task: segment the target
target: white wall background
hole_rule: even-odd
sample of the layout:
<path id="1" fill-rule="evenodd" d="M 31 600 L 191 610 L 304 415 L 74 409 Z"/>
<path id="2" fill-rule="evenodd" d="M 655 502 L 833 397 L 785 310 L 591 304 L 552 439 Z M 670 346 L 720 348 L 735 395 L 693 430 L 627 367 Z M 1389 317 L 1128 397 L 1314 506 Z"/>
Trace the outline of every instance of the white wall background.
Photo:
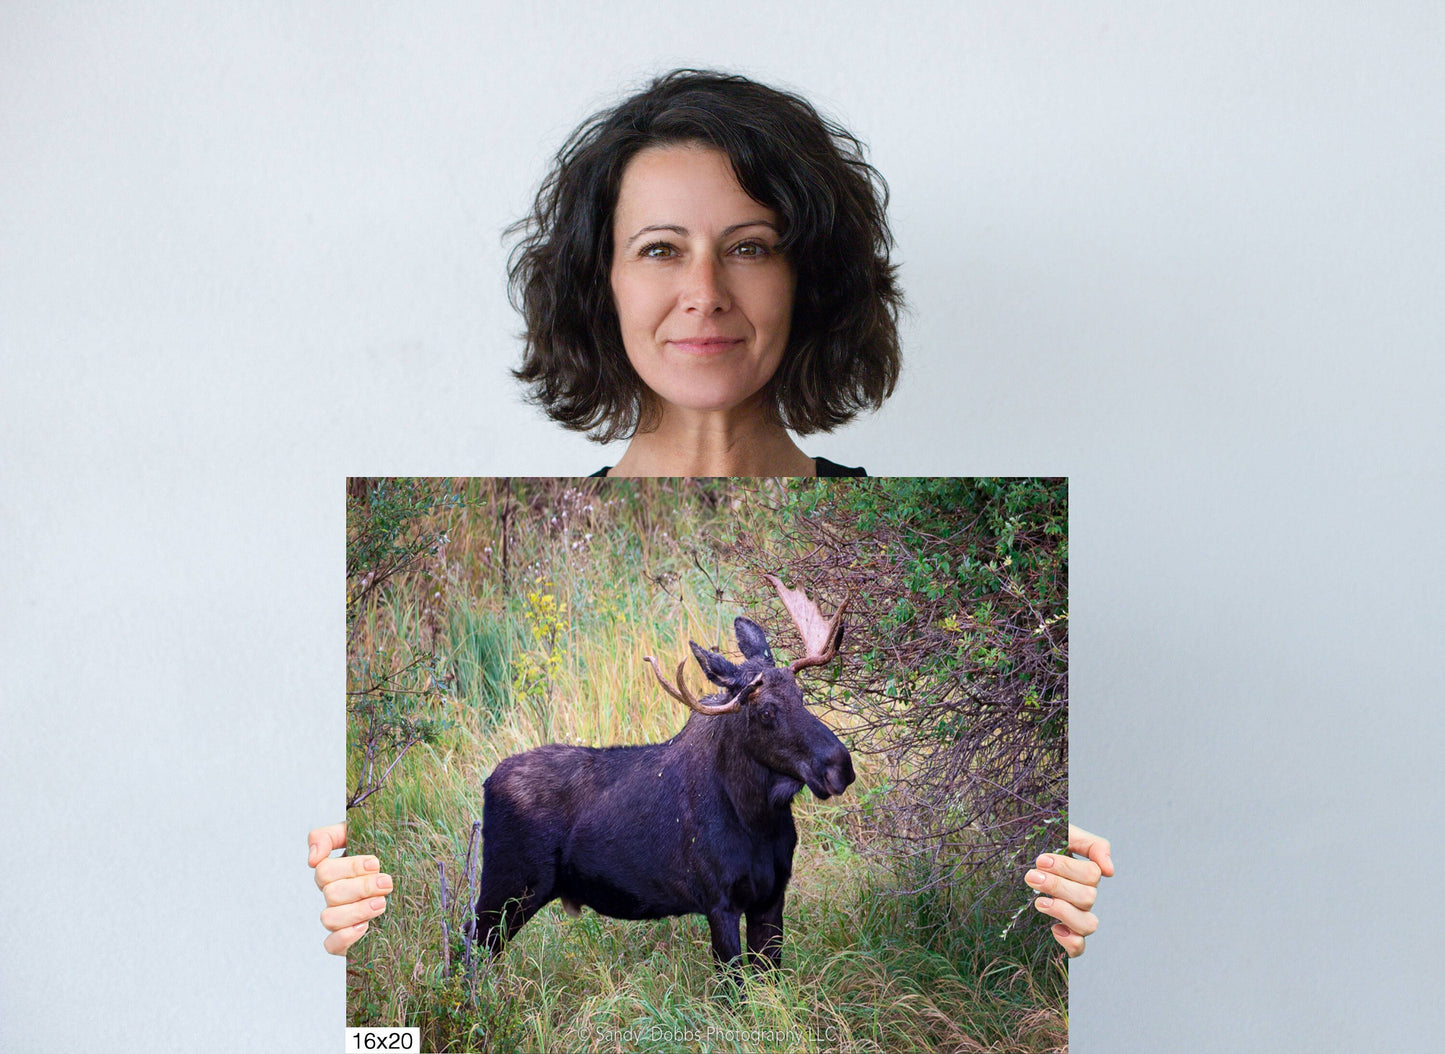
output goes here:
<path id="1" fill-rule="evenodd" d="M 345 474 L 584 474 L 616 458 L 525 409 L 510 378 L 519 323 L 505 303 L 502 228 L 524 212 L 550 155 L 580 119 L 656 72 L 681 64 L 730 68 L 803 93 L 866 140 L 888 183 L 910 315 L 905 380 L 884 412 L 804 448 L 879 474 L 1068 473 L 1074 480 L 1074 818 L 1114 838 L 1119 871 L 1099 905 L 1106 926 L 1071 970 L 1074 1051 L 1430 1050 L 1443 926 L 1433 893 L 1442 791 L 1442 352 L 1445 348 L 1445 10 L 1435 3 L 1333 4 L 711 4 L 629 2 L 606 5 L 276 4 L 0 6 L 0 831 L 6 888 L 0 913 L 0 1051 L 336 1049 L 344 1016 L 343 963 L 320 953 L 319 901 L 304 866 L 304 831 L 342 816 L 341 484 Z"/>

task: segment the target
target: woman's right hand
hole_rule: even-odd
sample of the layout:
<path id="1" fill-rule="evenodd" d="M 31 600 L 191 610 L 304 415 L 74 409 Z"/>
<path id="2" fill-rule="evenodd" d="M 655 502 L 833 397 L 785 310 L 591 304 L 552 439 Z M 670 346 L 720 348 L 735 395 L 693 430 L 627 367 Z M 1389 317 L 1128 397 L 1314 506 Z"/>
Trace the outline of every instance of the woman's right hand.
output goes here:
<path id="1" fill-rule="evenodd" d="M 331 954 L 344 955 L 349 947 L 366 932 L 370 920 L 385 911 L 385 895 L 393 889 L 392 877 L 381 872 L 378 858 L 371 856 L 346 856 L 330 858 L 331 851 L 346 846 L 346 824 L 342 823 L 315 829 L 308 834 L 309 850 L 308 865 L 315 868 L 315 880 L 328 905 L 321 913 L 321 922 L 331 932 L 322 945 Z"/>

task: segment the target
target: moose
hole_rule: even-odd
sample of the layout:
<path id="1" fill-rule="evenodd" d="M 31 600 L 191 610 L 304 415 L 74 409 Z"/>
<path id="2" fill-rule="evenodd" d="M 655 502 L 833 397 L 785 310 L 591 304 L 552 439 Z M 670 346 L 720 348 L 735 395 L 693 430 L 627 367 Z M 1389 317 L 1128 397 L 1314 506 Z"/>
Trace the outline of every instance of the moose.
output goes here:
<path id="1" fill-rule="evenodd" d="M 777 576 L 767 575 L 802 636 L 805 654 L 785 668 L 776 667 L 764 628 L 745 617 L 735 619 L 734 630 L 744 661 L 739 665 L 690 641 L 691 651 L 706 677 L 721 690 L 700 700 L 691 693 L 684 678 L 686 657 L 677 666 L 675 687 L 667 681 L 654 656 L 644 657 L 664 691 L 693 711 L 681 731 L 665 743 L 600 748 L 549 744 L 501 760 L 484 784 L 483 855 L 480 893 L 466 930 L 493 955 L 542 907 L 556 898 L 575 917 L 584 905 L 605 916 L 634 920 L 700 913 L 708 918 L 713 952 L 719 966 L 736 969 L 741 959 L 739 917 L 746 917 L 747 948 L 757 967 L 777 967 L 781 961 L 784 897 L 797 838 L 790 802 L 805 784 L 822 800 L 842 793 L 855 779 L 850 753 L 834 733 L 807 709 L 795 675 L 834 658 L 841 638 L 846 596 L 828 621 L 801 589 L 787 589 Z"/>

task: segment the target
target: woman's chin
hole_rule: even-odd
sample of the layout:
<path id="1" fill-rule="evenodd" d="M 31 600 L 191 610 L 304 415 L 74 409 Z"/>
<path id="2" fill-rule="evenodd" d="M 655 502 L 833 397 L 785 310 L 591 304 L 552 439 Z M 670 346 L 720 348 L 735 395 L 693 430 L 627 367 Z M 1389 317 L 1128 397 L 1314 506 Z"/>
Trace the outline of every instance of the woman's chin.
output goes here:
<path id="1" fill-rule="evenodd" d="M 761 400 L 756 398 L 758 389 L 750 388 L 677 388 L 664 392 L 655 392 L 663 403 L 664 412 L 678 412 L 690 415 L 741 415 L 748 416 L 761 410 Z"/>
<path id="2" fill-rule="evenodd" d="M 688 401 L 673 401 L 669 403 L 669 407 L 672 411 L 692 415 L 729 415 L 739 410 L 741 401 L 735 400 L 690 400 Z"/>

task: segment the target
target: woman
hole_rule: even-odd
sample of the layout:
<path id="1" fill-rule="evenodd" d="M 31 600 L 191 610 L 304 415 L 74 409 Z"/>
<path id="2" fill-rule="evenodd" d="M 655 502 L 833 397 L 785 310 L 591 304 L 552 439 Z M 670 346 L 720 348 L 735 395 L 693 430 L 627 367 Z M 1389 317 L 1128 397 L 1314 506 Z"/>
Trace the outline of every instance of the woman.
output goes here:
<path id="1" fill-rule="evenodd" d="M 585 122 L 562 148 L 528 219 L 513 229 L 525 235 L 511 260 L 511 293 L 526 322 L 524 363 L 514 374 L 528 386 L 530 399 L 562 425 L 604 442 L 627 436 L 630 444 L 611 475 L 862 475 L 804 454 L 789 435 L 833 430 L 865 408 L 876 409 L 893 390 L 900 364 L 897 319 L 902 302 L 890 260 L 885 185 L 852 135 L 823 119 L 804 99 L 734 76 L 683 70 L 660 77 L 644 92 Z"/>
<path id="2" fill-rule="evenodd" d="M 802 452 L 790 435 L 830 431 L 891 395 L 900 367 L 897 320 L 902 301 L 889 257 L 885 183 L 863 157 L 860 142 L 798 97 L 736 76 L 680 69 L 657 79 L 644 91 L 585 122 L 563 146 L 520 233 L 510 272 L 512 298 L 526 320 L 524 361 L 514 375 L 528 386 L 529 398 L 562 425 L 604 442 L 627 436 L 630 444 L 617 464 L 596 476 L 865 475 Z M 344 823 L 310 832 L 310 865 L 325 896 L 326 950 L 342 955 L 382 910 L 392 883 L 373 856 L 327 858 L 346 842 Z M 1100 877 L 1113 875 L 1109 842 L 1070 825 L 1069 850 L 1086 858 L 1044 853 L 1024 879 L 1042 894 L 1036 908 L 1057 919 L 1053 935 L 1070 956 L 1079 955 L 1098 922 L 1091 913 Z"/>

